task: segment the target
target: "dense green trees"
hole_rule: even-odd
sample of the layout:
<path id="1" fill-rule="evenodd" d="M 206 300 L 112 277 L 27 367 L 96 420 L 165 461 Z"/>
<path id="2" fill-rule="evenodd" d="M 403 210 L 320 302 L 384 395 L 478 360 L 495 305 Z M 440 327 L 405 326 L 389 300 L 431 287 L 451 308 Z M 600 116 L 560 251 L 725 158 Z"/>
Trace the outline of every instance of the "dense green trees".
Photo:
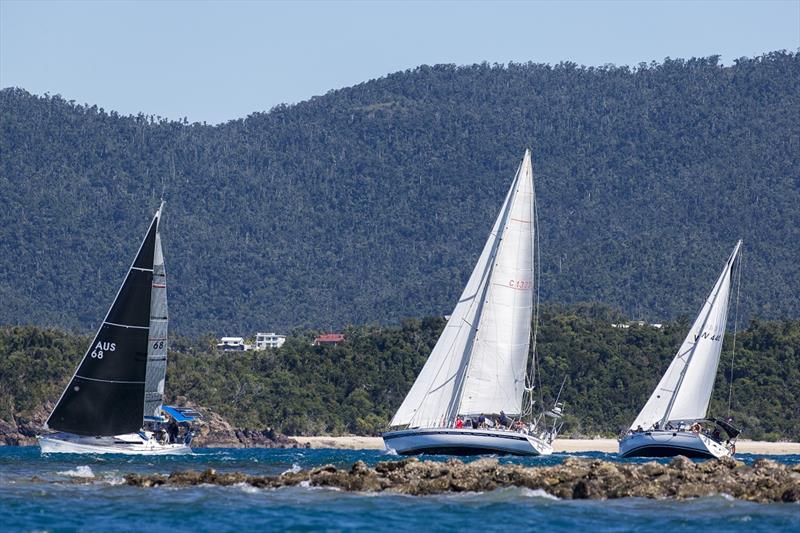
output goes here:
<path id="1" fill-rule="evenodd" d="M 172 400 L 179 395 L 217 411 L 237 426 L 262 427 L 271 426 L 291 434 L 340 433 L 374 434 L 385 426 L 404 397 L 433 346 L 445 322 L 441 318 L 407 319 L 398 327 L 364 326 L 346 328 L 347 341 L 339 346 L 311 347 L 312 333 L 298 332 L 278 351 L 215 354 L 208 339 L 197 341 L 179 338 L 172 341 L 166 389 Z M 564 375 L 567 379 L 564 396 L 567 411 L 565 433 L 569 435 L 616 434 L 630 423 L 648 397 L 689 329 L 685 321 L 667 324 L 661 329 L 641 325 L 619 330 L 609 325 L 621 318 L 607 307 L 585 305 L 566 308 L 548 308 L 543 314 L 538 340 L 542 382 L 541 392 L 546 402 L 551 402 Z M 800 321 L 754 321 L 737 335 L 734 390 L 732 415 L 744 428 L 747 439 L 800 439 Z M 47 401 L 55 401 L 82 354 L 88 339 L 31 327 L 0 327 L 0 420 L 17 413 L 26 416 Z M 726 416 L 732 335 L 728 334 L 710 410 L 711 415 Z"/>
<path id="2" fill-rule="evenodd" d="M 539 200 L 545 301 L 569 303 L 594 300 L 612 303 L 629 315 L 657 321 L 694 314 L 737 238 L 745 239 L 743 314 L 771 318 L 800 317 L 800 182 L 800 55 L 777 52 L 722 67 L 714 57 L 623 67 L 584 68 L 568 63 L 420 67 L 218 126 L 172 122 L 142 115 L 127 117 L 59 97 L 35 97 L 18 88 L 0 92 L 0 323 L 53 325 L 86 331 L 102 317 L 163 190 L 167 200 L 164 229 L 173 324 L 183 334 L 338 326 L 349 323 L 392 323 L 405 317 L 448 313 L 474 263 L 524 148 L 532 147 Z"/>

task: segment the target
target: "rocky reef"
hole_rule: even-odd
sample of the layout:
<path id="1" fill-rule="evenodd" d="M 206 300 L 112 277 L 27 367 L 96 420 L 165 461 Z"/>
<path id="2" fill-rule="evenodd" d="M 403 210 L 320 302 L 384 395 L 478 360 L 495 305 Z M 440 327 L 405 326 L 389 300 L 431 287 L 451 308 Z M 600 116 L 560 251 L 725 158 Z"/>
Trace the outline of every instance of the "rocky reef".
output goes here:
<path id="1" fill-rule="evenodd" d="M 202 472 L 190 471 L 175 472 L 169 475 L 130 474 L 124 477 L 126 484 L 137 487 L 246 484 L 260 488 L 274 488 L 299 485 L 334 488 L 347 491 L 379 492 L 384 491 L 414 495 L 426 495 L 453 492 L 477 492 L 512 486 L 543 490 L 561 499 L 608 499 L 628 497 L 685 499 L 724 493 L 740 499 L 758 502 L 800 502 L 800 465 L 789 466 L 765 459 L 757 460 L 752 466 L 727 458 L 696 463 L 684 457 L 677 457 L 668 464 L 653 462 L 641 464 L 608 462 L 599 460 L 568 458 L 560 465 L 541 467 L 501 464 L 495 459 L 483 459 L 466 464 L 454 459 L 446 462 L 420 461 L 415 458 L 379 463 L 372 469 L 359 460 L 348 469 L 339 469 L 332 465 L 274 476 L 252 476 L 241 473 L 219 473 L 211 469 Z"/>

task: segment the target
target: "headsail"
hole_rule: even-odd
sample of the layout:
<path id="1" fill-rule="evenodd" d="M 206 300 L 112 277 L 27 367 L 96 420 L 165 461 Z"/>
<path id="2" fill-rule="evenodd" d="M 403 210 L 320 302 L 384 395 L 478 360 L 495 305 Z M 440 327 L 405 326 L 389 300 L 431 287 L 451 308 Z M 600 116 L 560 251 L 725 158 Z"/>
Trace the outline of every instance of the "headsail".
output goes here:
<path id="1" fill-rule="evenodd" d="M 154 258 L 158 236 L 159 210 L 155 215 L 136 256 L 104 320 L 76 371 L 47 421 L 44 427 L 80 435 L 111 436 L 138 431 L 142 426 L 151 310 Z"/>
<path id="2" fill-rule="evenodd" d="M 640 426 L 644 429 L 649 429 L 656 422 L 697 420 L 705 417 L 715 381 L 726 326 L 728 305 L 734 263 L 740 251 L 741 243 L 739 240 L 678 352 L 644 407 L 631 426 L 632 430 Z"/>
<path id="3" fill-rule="evenodd" d="M 161 412 L 162 408 L 167 362 L 168 338 L 168 319 L 165 266 L 161 244 L 160 234 L 157 230 L 154 251 L 153 276 L 151 298 L 147 364 L 145 381 L 144 420 L 164 420 Z"/>
<path id="4" fill-rule="evenodd" d="M 530 297 L 532 285 L 509 297 L 504 291 L 492 290 L 492 283 L 503 283 L 502 277 L 526 283 L 530 280 L 530 261 L 521 242 L 525 231 L 517 228 L 520 220 L 531 221 L 532 179 L 530 152 L 527 150 L 477 263 L 439 339 L 412 387 L 391 422 L 391 426 L 434 427 L 449 424 L 456 414 L 464 412 L 462 398 L 470 401 L 470 409 L 476 402 L 488 401 L 480 412 L 497 412 L 506 407 L 511 414 L 520 409 L 527 355 L 531 316 L 530 303 L 522 303 L 526 292 Z M 482 383 L 488 379 L 496 379 L 489 389 Z M 504 238 L 510 239 L 508 247 L 501 244 Z M 481 341 L 481 347 L 475 351 L 476 339 Z M 509 264 L 518 259 L 522 267 Z M 482 325 L 486 325 L 486 335 L 481 334 Z M 517 391 L 516 378 L 522 379 Z M 528 236 L 532 231 L 532 224 L 528 224 Z M 511 334 L 505 338 L 498 341 L 498 336 Z M 513 226 L 507 237 L 509 222 Z M 472 363 L 473 352 L 478 358 Z M 507 387 L 499 392 L 496 387 Z M 524 333 L 526 340 L 520 340 Z M 510 221 L 512 216 L 518 220 Z"/>

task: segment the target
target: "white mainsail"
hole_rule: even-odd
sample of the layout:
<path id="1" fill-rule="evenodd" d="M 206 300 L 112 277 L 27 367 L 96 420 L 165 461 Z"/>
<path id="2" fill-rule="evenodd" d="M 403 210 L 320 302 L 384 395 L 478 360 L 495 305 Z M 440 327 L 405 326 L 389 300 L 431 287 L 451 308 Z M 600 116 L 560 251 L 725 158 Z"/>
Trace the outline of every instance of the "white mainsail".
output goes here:
<path id="1" fill-rule="evenodd" d="M 162 407 L 166 372 L 168 342 L 167 337 L 168 319 L 166 285 L 166 274 L 160 236 L 157 227 L 155 239 L 152 288 L 151 292 L 150 315 L 147 358 L 145 382 L 144 411 L 144 420 L 162 420 L 161 411 Z M 162 208 L 159 208 L 159 221 Z"/>
<path id="2" fill-rule="evenodd" d="M 650 429 L 656 421 L 664 424 L 669 421 L 691 421 L 705 418 L 716 376 L 727 320 L 728 303 L 732 279 L 732 271 L 742 243 L 738 241 L 731 255 L 678 352 L 644 407 L 631 425 L 631 429 L 641 428 Z"/>
<path id="3" fill-rule="evenodd" d="M 525 155 L 477 263 L 438 341 L 411 389 L 391 421 L 391 426 L 436 427 L 450 425 L 457 414 L 499 413 L 502 409 L 509 414 L 517 414 L 521 407 L 529 343 L 532 306 L 533 224 L 534 199 L 530 150 Z"/>

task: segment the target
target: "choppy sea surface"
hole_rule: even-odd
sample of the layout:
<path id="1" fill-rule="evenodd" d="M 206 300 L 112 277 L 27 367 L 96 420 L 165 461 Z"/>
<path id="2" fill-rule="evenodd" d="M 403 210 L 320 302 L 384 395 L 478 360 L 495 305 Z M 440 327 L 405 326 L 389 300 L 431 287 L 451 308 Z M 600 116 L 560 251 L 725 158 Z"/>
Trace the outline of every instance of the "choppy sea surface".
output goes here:
<path id="1" fill-rule="evenodd" d="M 600 501 L 561 501 L 542 492 L 521 488 L 508 488 L 486 493 L 453 494 L 419 497 L 389 494 L 347 493 L 329 489 L 295 487 L 267 490 L 244 486 L 225 487 L 199 486 L 180 488 L 138 488 L 122 485 L 122 476 L 127 473 L 168 473 L 178 470 L 214 468 L 218 471 L 240 471 L 255 475 L 276 475 L 289 470 L 331 464 L 346 468 L 358 459 L 370 464 L 398 458 L 379 451 L 287 449 L 201 449 L 189 456 L 151 457 L 64 455 L 41 456 L 38 447 L 0 447 L 0 531 L 129 531 L 146 532 L 175 531 L 248 531 L 252 530 L 331 531 L 451 531 L 460 530 L 505 531 L 513 529 L 552 531 L 609 531 L 695 529 L 709 531 L 800 531 L 800 506 L 793 504 L 757 504 L 735 500 L 725 495 L 686 501 L 631 499 Z M 500 458 L 500 462 L 513 462 L 533 466 L 558 464 L 570 455 L 618 461 L 615 455 L 599 453 L 559 454 L 543 458 Z M 769 457 L 782 463 L 800 464 L 800 455 Z M 737 459 L 751 462 L 761 456 L 737 455 Z M 81 478 L 89 483 L 74 483 Z"/>

